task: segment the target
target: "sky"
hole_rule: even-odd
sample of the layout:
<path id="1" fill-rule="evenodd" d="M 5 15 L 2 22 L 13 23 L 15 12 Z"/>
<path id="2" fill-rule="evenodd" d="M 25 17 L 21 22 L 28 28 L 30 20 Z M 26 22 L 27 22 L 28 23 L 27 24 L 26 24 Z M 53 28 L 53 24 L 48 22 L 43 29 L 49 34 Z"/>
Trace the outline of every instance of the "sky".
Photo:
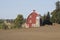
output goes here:
<path id="1" fill-rule="evenodd" d="M 56 7 L 55 3 L 59 0 L 0 0 L 0 18 L 5 19 L 15 19 L 16 18 L 18 14 L 22 14 L 24 18 L 27 18 L 30 13 L 34 10 L 36 10 L 36 12 L 37 12 L 41 15 L 43 16 L 45 14 L 49 11 L 50 12 L 52 12 Z"/>

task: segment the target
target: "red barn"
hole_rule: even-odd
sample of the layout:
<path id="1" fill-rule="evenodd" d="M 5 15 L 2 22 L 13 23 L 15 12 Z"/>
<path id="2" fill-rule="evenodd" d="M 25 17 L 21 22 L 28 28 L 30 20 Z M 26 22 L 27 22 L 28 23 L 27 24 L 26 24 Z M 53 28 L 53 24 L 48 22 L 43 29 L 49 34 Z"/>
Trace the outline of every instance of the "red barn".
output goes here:
<path id="1" fill-rule="evenodd" d="M 40 26 L 40 22 L 39 24 L 40 20 L 40 15 L 37 13 L 36 12 L 34 9 L 33 12 L 28 16 L 26 21 L 27 27 L 36 27 Z"/>

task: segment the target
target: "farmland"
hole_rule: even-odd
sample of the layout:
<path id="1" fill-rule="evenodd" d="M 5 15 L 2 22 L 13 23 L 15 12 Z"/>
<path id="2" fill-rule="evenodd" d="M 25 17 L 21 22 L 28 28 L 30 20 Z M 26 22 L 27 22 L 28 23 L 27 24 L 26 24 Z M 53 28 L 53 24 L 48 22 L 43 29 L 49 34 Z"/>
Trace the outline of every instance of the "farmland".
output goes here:
<path id="1" fill-rule="evenodd" d="M 50 25 L 49 27 L 48 25 L 39 27 L 40 28 L 27 28 L 15 29 L 8 29 L 6 30 L 0 29 L 0 40 L 60 40 L 60 25 L 58 24 L 52 26 Z"/>

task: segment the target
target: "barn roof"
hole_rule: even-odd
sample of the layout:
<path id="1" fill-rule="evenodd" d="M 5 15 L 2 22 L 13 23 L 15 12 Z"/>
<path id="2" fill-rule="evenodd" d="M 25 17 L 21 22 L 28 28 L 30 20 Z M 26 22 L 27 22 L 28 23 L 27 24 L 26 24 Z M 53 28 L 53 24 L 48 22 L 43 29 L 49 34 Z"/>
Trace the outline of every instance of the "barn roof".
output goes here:
<path id="1" fill-rule="evenodd" d="M 35 11 L 37 10 L 32 10 L 34 11 L 30 14 L 29 15 L 27 18 L 29 18 L 30 15 L 35 14 L 39 16 L 42 16 Z"/>

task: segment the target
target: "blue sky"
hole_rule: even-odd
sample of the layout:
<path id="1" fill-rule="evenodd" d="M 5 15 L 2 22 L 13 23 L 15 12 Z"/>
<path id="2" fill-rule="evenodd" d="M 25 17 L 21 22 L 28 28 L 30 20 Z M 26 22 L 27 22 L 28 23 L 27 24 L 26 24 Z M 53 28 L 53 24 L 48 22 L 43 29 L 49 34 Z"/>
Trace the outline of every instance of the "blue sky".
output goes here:
<path id="1" fill-rule="evenodd" d="M 47 13 L 49 10 L 50 12 L 54 10 L 56 6 L 55 7 L 55 3 L 59 0 L 0 0 L 0 18 L 5 19 L 15 19 L 18 14 L 21 14 L 25 17 L 23 18 L 27 18 L 27 16 L 33 11 L 31 10 L 36 10 L 39 14 L 43 15 Z"/>

